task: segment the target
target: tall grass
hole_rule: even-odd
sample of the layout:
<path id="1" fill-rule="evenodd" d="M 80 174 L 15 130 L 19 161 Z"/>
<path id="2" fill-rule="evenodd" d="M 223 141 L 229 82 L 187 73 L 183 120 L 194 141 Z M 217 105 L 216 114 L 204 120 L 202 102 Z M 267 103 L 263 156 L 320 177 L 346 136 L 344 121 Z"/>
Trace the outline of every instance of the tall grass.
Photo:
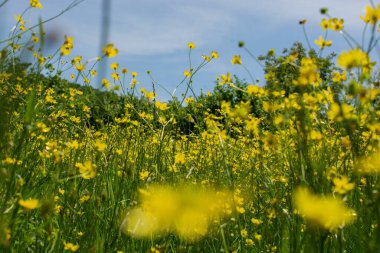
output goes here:
<path id="1" fill-rule="evenodd" d="M 95 66 L 103 59 L 117 55 L 116 44 L 104 45 L 102 56 L 90 62 L 78 57 L 71 57 L 70 52 L 74 45 L 71 37 L 65 37 L 62 46 L 53 57 L 44 56 L 38 48 L 44 37 L 32 31 L 37 26 L 43 32 L 42 25 L 27 27 L 20 16 L 14 30 L 1 51 L 0 77 L 0 245 L 3 252 L 60 252 L 64 251 L 101 252 L 380 252 L 380 184 L 378 178 L 380 160 L 378 146 L 380 130 L 380 92 L 376 66 L 370 59 L 378 38 L 376 29 L 369 29 L 369 44 L 350 49 L 338 56 L 336 66 L 331 56 L 321 57 L 322 50 L 330 44 L 325 37 L 316 42 L 321 50 L 305 50 L 299 43 L 279 56 L 273 51 L 256 59 L 266 71 L 266 83 L 263 87 L 245 83 L 225 72 L 219 77 L 214 92 L 198 95 L 192 88 L 193 77 L 199 70 L 219 57 L 214 51 L 198 66 L 190 66 L 179 85 L 187 87 L 185 96 L 178 100 L 170 90 L 173 100 L 166 102 L 159 101 L 154 90 L 138 88 L 137 73 L 130 72 L 115 64 L 111 65 L 112 77 L 102 80 L 103 90 L 91 88 L 91 80 L 96 75 Z M 326 17 L 322 24 L 327 29 L 341 31 L 347 40 L 352 40 L 345 32 L 342 21 L 331 17 L 323 10 Z M 380 7 L 368 7 L 364 20 L 369 28 L 378 26 Z M 21 50 L 30 50 L 36 59 L 31 63 L 22 63 L 18 56 Z M 61 74 L 71 70 L 78 85 L 63 79 Z M 39 7 L 39 1 L 31 1 L 30 12 Z M 241 58 L 235 55 L 231 63 L 241 65 Z M 189 59 L 195 48 L 195 43 L 189 43 Z M 151 76 L 155 90 L 161 86 Z M 239 44 L 250 54 L 243 42 Z"/>

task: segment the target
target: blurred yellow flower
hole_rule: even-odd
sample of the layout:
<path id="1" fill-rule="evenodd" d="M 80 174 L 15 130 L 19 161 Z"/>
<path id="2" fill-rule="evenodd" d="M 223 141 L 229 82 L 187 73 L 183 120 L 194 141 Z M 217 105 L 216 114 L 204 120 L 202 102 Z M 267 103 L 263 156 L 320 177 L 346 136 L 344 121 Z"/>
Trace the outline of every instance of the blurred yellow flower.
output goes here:
<path id="1" fill-rule="evenodd" d="M 43 6 L 41 4 L 39 0 L 30 0 L 30 6 L 34 8 L 43 8 Z"/>
<path id="2" fill-rule="evenodd" d="M 110 57 L 108 58 L 112 58 L 116 56 L 117 56 L 118 52 L 118 49 L 114 47 L 115 46 L 111 43 L 109 44 L 107 44 L 102 50 L 105 56 Z"/>
<path id="3" fill-rule="evenodd" d="M 141 206 L 130 210 L 122 225 L 122 229 L 133 236 L 138 237 L 148 237 L 159 234 L 171 232 L 175 232 L 181 237 L 188 240 L 194 240 L 198 239 L 206 234 L 211 223 L 227 214 L 226 210 L 233 205 L 232 196 L 227 192 L 219 192 L 207 190 L 193 189 L 189 187 L 185 187 L 175 188 L 163 186 L 154 186 L 146 190 L 140 189 Z"/>
<path id="4" fill-rule="evenodd" d="M 186 162 L 185 155 L 186 154 L 179 152 L 181 153 L 178 153 L 176 154 L 174 160 L 175 158 L 175 163 L 178 164 L 184 164 Z"/>
<path id="5" fill-rule="evenodd" d="M 372 154 L 367 157 L 364 157 L 360 159 L 358 164 L 357 167 L 357 171 L 362 174 L 375 174 L 380 173 L 380 151 L 378 151 Z"/>
<path id="6" fill-rule="evenodd" d="M 320 49 L 326 48 L 324 47 L 330 47 L 332 45 L 332 41 L 327 41 L 321 36 L 319 36 L 319 39 L 314 41 L 316 45 L 317 45 L 321 48 Z"/>
<path id="7" fill-rule="evenodd" d="M 191 71 L 193 70 L 185 70 L 183 73 L 183 75 L 187 78 L 191 76 Z"/>
<path id="8" fill-rule="evenodd" d="M 84 164 L 80 163 L 76 163 L 75 167 L 76 167 L 80 170 L 78 171 L 82 174 L 80 176 L 85 179 L 90 179 L 95 177 L 96 176 L 96 172 L 95 170 L 96 166 L 95 165 L 90 162 L 92 161 L 86 161 Z"/>
<path id="9" fill-rule="evenodd" d="M 232 64 L 242 64 L 241 56 L 239 55 L 234 55 L 231 61 Z"/>
<path id="10" fill-rule="evenodd" d="M 20 203 L 18 204 L 28 210 L 37 209 L 35 208 L 39 207 L 39 200 L 35 199 L 31 199 L 27 200 L 20 199 L 18 203 Z"/>
<path id="11" fill-rule="evenodd" d="M 105 150 L 107 148 L 107 144 L 98 139 L 96 140 L 95 141 L 94 146 L 96 150 L 101 152 Z"/>
<path id="12" fill-rule="evenodd" d="M 339 66 L 347 69 L 351 69 L 357 67 L 361 67 L 366 66 L 370 63 L 369 56 L 365 52 L 358 48 L 356 49 L 351 49 L 349 52 L 345 51 L 341 53 L 337 60 Z"/>
<path id="13" fill-rule="evenodd" d="M 189 42 L 188 44 L 188 48 L 193 49 L 197 48 L 196 47 L 195 43 L 193 42 Z"/>
<path id="14" fill-rule="evenodd" d="M 220 58 L 219 57 L 219 56 L 218 52 L 214 51 L 212 51 L 211 54 L 211 58 L 216 59 Z"/>
<path id="15" fill-rule="evenodd" d="M 155 102 L 155 105 L 158 109 L 163 111 L 169 109 L 169 107 L 167 103 L 163 103 L 158 100 Z"/>
<path id="16" fill-rule="evenodd" d="M 350 183 L 348 178 L 347 176 L 343 176 L 339 178 L 335 178 L 333 179 L 334 187 L 334 191 L 340 194 L 344 194 L 353 189 L 354 189 L 354 183 Z"/>
<path id="17" fill-rule="evenodd" d="M 223 85 L 232 83 L 232 81 L 233 81 L 230 73 L 228 72 L 227 74 L 223 74 L 219 77 L 218 78 L 219 81 L 218 82 L 219 85 Z"/>
<path id="18" fill-rule="evenodd" d="M 113 70 L 114 70 L 118 69 L 119 65 L 118 63 L 114 62 L 110 64 L 110 68 Z"/>
<path id="19" fill-rule="evenodd" d="M 74 252 L 78 251 L 79 247 L 79 245 L 75 245 L 72 243 L 68 243 L 64 242 L 64 249 L 67 250 Z"/>
<path id="20" fill-rule="evenodd" d="M 375 24 L 380 18 L 380 5 L 379 5 L 375 8 L 369 5 L 367 5 L 366 8 L 366 12 L 364 16 L 360 16 L 361 19 L 366 23 Z"/>
<path id="21" fill-rule="evenodd" d="M 296 209 L 299 213 L 301 215 L 312 222 L 327 229 L 334 229 L 342 227 L 351 223 L 355 221 L 356 214 L 353 210 L 346 207 L 341 199 L 330 196 L 321 197 L 310 193 L 308 189 L 304 188 L 300 188 L 295 191 L 294 196 L 294 201 Z"/>

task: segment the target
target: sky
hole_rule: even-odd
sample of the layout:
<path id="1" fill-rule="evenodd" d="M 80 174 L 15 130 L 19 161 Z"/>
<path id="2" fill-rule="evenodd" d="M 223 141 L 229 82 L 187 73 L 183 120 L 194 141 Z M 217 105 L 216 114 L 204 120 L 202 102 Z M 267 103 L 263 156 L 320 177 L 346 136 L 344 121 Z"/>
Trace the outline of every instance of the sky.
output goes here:
<path id="1" fill-rule="evenodd" d="M 202 54 L 210 55 L 211 51 L 217 51 L 220 57 L 207 65 L 198 72 L 193 81 L 193 86 L 196 93 L 212 91 L 217 76 L 230 72 L 251 83 L 255 82 L 241 65 L 232 65 L 230 61 L 233 55 L 241 55 L 243 63 L 255 79 L 259 79 L 258 85 L 263 85 L 263 70 L 243 49 L 238 47 L 238 41 L 244 41 L 246 47 L 256 56 L 265 54 L 270 49 L 275 49 L 278 55 L 285 48 L 290 48 L 294 42 L 299 41 L 306 45 L 306 40 L 298 21 L 307 19 L 306 29 L 311 46 L 317 49 L 314 40 L 325 33 L 319 25 L 323 17 L 318 10 L 323 7 L 328 8 L 330 16 L 344 18 L 345 22 L 345 31 L 360 41 L 364 25 L 360 18 L 369 2 L 365 0 L 273 0 L 269 1 L 255 0 L 195 0 L 191 1 L 175 0 L 109 0 L 111 10 L 110 21 L 109 39 L 119 50 L 118 56 L 108 60 L 107 64 L 117 62 L 130 71 L 138 72 L 139 86 L 152 91 L 151 81 L 146 72 L 149 70 L 157 83 L 172 92 L 183 78 L 183 71 L 189 69 L 189 55 L 188 42 L 194 42 L 196 47 L 191 53 L 192 66 L 195 66 L 202 61 Z M 80 4 L 56 19 L 45 24 L 45 32 L 54 34 L 57 39 L 56 48 L 64 41 L 64 35 L 72 36 L 75 40 L 72 55 L 82 55 L 86 60 L 100 55 L 100 43 L 102 8 L 102 0 L 85 0 Z M 0 39 L 5 39 L 15 22 L 13 16 L 22 13 L 29 4 L 28 0 L 9 0 L 0 10 Z M 39 17 L 45 20 L 59 13 L 70 4 L 72 0 L 40 0 L 43 8 L 30 10 L 24 17 L 28 25 L 36 24 Z M 338 53 L 349 47 L 340 33 L 329 32 L 328 39 L 333 41 L 332 50 Z M 159 99 L 166 100 L 171 96 L 162 89 L 156 86 Z M 179 97 L 186 87 L 183 83 L 174 94 Z"/>

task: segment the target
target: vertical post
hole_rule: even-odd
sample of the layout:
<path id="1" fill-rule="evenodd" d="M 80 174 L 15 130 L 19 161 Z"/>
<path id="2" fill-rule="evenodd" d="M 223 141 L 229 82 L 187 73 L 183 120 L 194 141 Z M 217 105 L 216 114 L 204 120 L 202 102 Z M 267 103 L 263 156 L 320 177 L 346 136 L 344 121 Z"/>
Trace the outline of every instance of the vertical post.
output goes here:
<path id="1" fill-rule="evenodd" d="M 110 14 L 111 0 L 102 0 L 102 9 L 101 7 L 102 12 L 101 21 L 100 41 L 99 50 L 101 56 L 102 54 L 102 49 L 109 41 L 110 20 Z M 98 81 L 98 85 L 97 85 L 99 89 L 103 87 L 102 86 L 101 80 L 105 77 L 106 73 L 107 58 L 103 58 L 99 65 L 98 73 L 99 73 Z"/>

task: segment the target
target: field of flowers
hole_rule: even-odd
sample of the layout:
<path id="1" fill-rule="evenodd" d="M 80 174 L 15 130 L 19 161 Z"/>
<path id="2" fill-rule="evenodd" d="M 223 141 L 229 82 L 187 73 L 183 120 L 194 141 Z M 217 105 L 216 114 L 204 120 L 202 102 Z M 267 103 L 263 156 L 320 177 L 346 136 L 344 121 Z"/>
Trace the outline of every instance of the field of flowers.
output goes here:
<path id="1" fill-rule="evenodd" d="M 366 24 L 366 44 L 359 44 L 344 31 L 344 20 L 330 16 L 327 9 L 322 9 L 321 31 L 326 34 L 314 42 L 318 50 L 308 50 L 298 43 L 279 54 L 271 50 L 266 55 L 255 58 L 265 70 L 265 86 L 244 82 L 226 72 L 217 77 L 214 91 L 198 95 L 192 89 L 192 79 L 202 67 L 218 59 L 216 50 L 203 57 L 203 62 L 184 71 L 184 80 L 179 84 L 187 88 L 184 97 L 161 102 L 153 89 L 139 87 L 138 75 L 114 62 L 110 64 L 111 75 L 101 81 L 103 89 L 96 89 L 91 85 L 97 74 L 96 65 L 105 58 L 112 58 L 118 54 L 117 43 L 105 45 L 101 56 L 90 62 L 71 54 L 75 39 L 69 36 L 62 37 L 62 45 L 54 55 L 42 55 L 44 37 L 41 24 L 34 28 L 25 22 L 22 15 L 16 16 L 16 27 L 7 40 L 1 41 L 0 62 L 0 252 L 267 252 L 380 252 L 380 148 L 380 92 L 379 69 L 371 57 L 376 53 L 379 35 L 380 6 L 369 5 L 360 21 Z M 321 52 L 333 43 L 327 39 L 327 32 L 340 32 L 352 47 L 338 55 L 321 56 Z M 30 63 L 21 62 L 19 54 L 29 50 L 35 59 Z M 43 7 L 38 0 L 30 0 L 30 6 L 24 13 Z M 230 62 L 242 66 L 242 58 L 237 55 Z M 196 49 L 196 43 L 188 42 L 190 56 Z M 72 73 L 70 82 L 62 77 L 68 72 Z M 241 41 L 238 46 L 249 51 Z"/>

